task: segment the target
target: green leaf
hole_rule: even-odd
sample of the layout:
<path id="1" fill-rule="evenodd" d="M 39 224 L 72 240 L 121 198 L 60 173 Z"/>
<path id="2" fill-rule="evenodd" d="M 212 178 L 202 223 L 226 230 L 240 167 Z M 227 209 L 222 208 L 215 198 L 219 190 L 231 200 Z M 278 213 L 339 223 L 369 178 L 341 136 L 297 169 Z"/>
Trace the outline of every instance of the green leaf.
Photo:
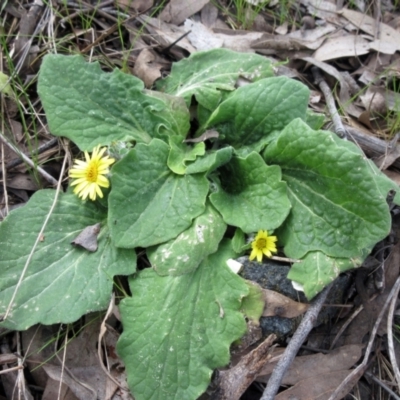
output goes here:
<path id="1" fill-rule="evenodd" d="M 233 52 L 227 49 L 214 49 L 209 51 L 199 52 L 193 54 L 189 57 L 178 62 L 172 65 L 171 74 L 165 79 L 157 83 L 158 89 L 163 92 L 184 98 L 188 106 L 190 105 L 192 96 L 194 96 L 199 104 L 209 110 L 214 110 L 217 106 L 221 98 L 221 94 L 220 90 L 234 91 L 238 77 L 244 77 L 250 81 L 254 81 L 266 77 L 273 76 L 273 71 L 271 66 L 271 62 L 264 57 L 254 54 Z"/>
<path id="2" fill-rule="evenodd" d="M 232 147 L 228 146 L 217 150 L 207 152 L 203 157 L 197 158 L 194 162 L 187 166 L 186 171 L 187 174 L 190 174 L 206 172 L 210 173 L 221 166 L 227 163 L 231 159 L 233 151 Z"/>
<path id="3" fill-rule="evenodd" d="M 204 212 L 206 196 L 208 192 L 209 186 L 207 179 L 202 175 L 176 175 L 167 166 L 169 147 L 166 143 L 158 139 L 154 139 L 149 145 L 139 144 L 133 149 L 119 162 L 113 167 L 111 180 L 112 184 L 112 189 L 109 196 L 109 224 L 112 237 L 116 245 L 123 248 L 146 247 L 162 243 L 174 238 L 190 226 L 193 219 Z"/>
<path id="4" fill-rule="evenodd" d="M 318 130 L 322 128 L 324 124 L 325 120 L 325 115 L 323 114 L 315 113 L 309 109 L 307 109 L 306 116 L 306 120 L 305 120 L 309 127 L 315 130 Z"/>
<path id="5" fill-rule="evenodd" d="M 234 147 L 251 145 L 258 146 L 260 141 L 268 141 L 268 135 L 281 130 L 295 118 L 301 118 L 305 121 L 309 95 L 309 89 L 301 83 L 285 77 L 271 77 L 239 88 L 213 112 L 207 124 L 207 128 L 213 127 L 221 134 L 220 141 L 228 143 Z"/>
<path id="6" fill-rule="evenodd" d="M 9 83 L 9 76 L 0 71 L 0 93 L 7 94 L 5 95 L 14 96 L 13 91 Z"/>
<path id="7" fill-rule="evenodd" d="M 206 207 L 205 212 L 195 219 L 190 227 L 174 239 L 153 249 L 149 249 L 147 253 L 152 266 L 159 275 L 171 275 L 176 276 L 191 272 L 196 269 L 206 256 L 217 251 L 219 244 L 222 239 L 227 227 L 222 218 L 219 214 L 209 203 Z"/>
<path id="8" fill-rule="evenodd" d="M 337 145 L 343 147 L 352 152 L 356 154 L 361 154 L 365 160 L 368 164 L 371 170 L 371 175 L 375 182 L 385 200 L 390 190 L 397 192 L 393 200 L 394 204 L 400 205 L 400 190 L 399 186 L 392 180 L 379 170 L 379 169 L 372 160 L 366 158 L 362 150 L 355 144 L 349 141 L 340 139 L 337 135 L 331 133 L 333 139 Z"/>
<path id="9" fill-rule="evenodd" d="M 239 228 L 236 228 L 234 235 L 232 239 L 232 247 L 235 252 L 235 253 L 240 254 L 248 248 L 248 244 L 246 244 L 245 235 L 243 231 Z"/>
<path id="10" fill-rule="evenodd" d="M 288 278 L 302 285 L 306 296 L 310 300 L 326 286 L 329 284 L 341 273 L 358 266 L 362 263 L 362 259 L 332 258 L 319 251 L 317 251 L 308 253 L 300 263 L 294 263 L 289 271 Z"/>
<path id="11" fill-rule="evenodd" d="M 290 211 L 290 203 L 286 193 L 287 191 L 286 185 L 281 179 L 281 171 L 277 165 L 267 166 L 259 154 L 254 152 L 245 158 L 233 157 L 230 162 L 220 169 L 221 186 L 219 191 L 210 195 L 211 202 L 222 215 L 227 224 L 239 227 L 246 233 L 254 232 L 260 230 L 271 230 L 280 226 Z"/>
<path id="12" fill-rule="evenodd" d="M 127 372 L 129 385 L 136 400 L 195 400 L 205 391 L 209 383 L 213 369 L 226 365 L 229 361 L 229 348 L 231 343 L 241 337 L 246 332 L 246 325 L 243 315 L 239 312 L 242 298 L 248 294 L 248 288 L 244 280 L 230 271 L 226 264 L 226 260 L 234 256 L 229 242 L 224 242 L 217 253 L 210 255 L 194 272 L 179 276 L 159 276 L 153 269 L 147 269 L 140 272 L 136 279 L 130 279 L 130 286 L 134 297 L 124 299 L 120 305 L 122 323 L 124 328 L 117 345 L 117 350 L 124 362 Z"/>
<path id="13" fill-rule="evenodd" d="M 169 168 L 175 173 L 181 175 L 185 174 L 187 165 L 190 161 L 194 161 L 199 156 L 203 156 L 205 153 L 205 146 L 204 142 L 197 143 L 192 146 L 188 146 L 185 142 L 184 144 L 180 136 L 171 136 L 169 139 L 169 144 L 171 148 L 169 154 L 167 163 Z"/>
<path id="14" fill-rule="evenodd" d="M 263 313 L 265 305 L 262 288 L 256 283 L 251 281 L 245 281 L 249 288 L 249 294 L 243 298 L 241 311 L 256 325 L 259 325 L 259 320 Z"/>
<path id="15" fill-rule="evenodd" d="M 179 126 L 180 131 L 185 130 L 183 126 L 188 124 L 188 114 L 185 121 L 175 121 L 178 117 L 169 111 L 176 106 L 177 102 L 158 95 L 147 95 L 141 80 L 115 69 L 112 73 L 106 73 L 101 70 L 98 63 L 88 63 L 80 56 L 46 55 L 43 60 L 39 76 L 38 91 L 48 120 L 49 126 L 53 134 L 69 138 L 82 150 L 91 150 L 98 144 L 105 145 L 117 140 L 132 140 L 148 143 L 154 137 L 164 137 L 165 133 L 175 130 Z M 183 119 L 182 110 L 179 119 Z"/>
<path id="16" fill-rule="evenodd" d="M 10 316 L 0 325 L 9 329 L 24 330 L 37 323 L 48 324 L 73 322 L 89 312 L 106 309 L 111 295 L 114 275 L 127 275 L 136 271 L 136 255 L 134 251 L 118 249 L 112 245 L 107 227 L 105 210 L 99 208 L 94 202 L 82 202 L 76 195 L 60 193 L 58 201 L 26 272 L 16 296 Z M 35 193 L 26 205 L 12 212 L 0 225 L 0 245 L 3 250 L 0 254 L 0 309 L 3 314 L 9 303 L 31 250 L 53 202 L 55 194 L 55 190 L 42 190 Z M 93 253 L 70 244 L 85 227 L 101 222 L 101 228 L 98 238 L 98 250 Z"/>
<path id="17" fill-rule="evenodd" d="M 321 251 L 331 257 L 347 258 L 356 257 L 366 248 L 371 248 L 388 234 L 390 229 L 390 216 L 387 204 L 381 190 L 376 185 L 373 170 L 363 156 L 348 149 L 346 145 L 339 144 L 330 132 L 312 130 L 302 121 L 298 119 L 287 126 L 276 141 L 269 145 L 263 154 L 268 163 L 275 163 L 281 165 L 283 178 L 287 182 L 289 196 L 293 209 L 278 234 L 280 242 L 285 244 L 285 252 L 289 257 L 301 258 L 310 251 Z"/>
<path id="18" fill-rule="evenodd" d="M 182 98 L 155 91 L 145 90 L 144 92 L 147 96 L 157 98 L 164 102 L 165 106 L 161 111 L 157 111 L 157 115 L 169 122 L 160 126 L 160 134 L 164 133 L 166 137 L 173 135 L 177 135 L 181 136 L 182 140 L 185 139 L 190 129 L 190 114 L 185 102 Z"/>

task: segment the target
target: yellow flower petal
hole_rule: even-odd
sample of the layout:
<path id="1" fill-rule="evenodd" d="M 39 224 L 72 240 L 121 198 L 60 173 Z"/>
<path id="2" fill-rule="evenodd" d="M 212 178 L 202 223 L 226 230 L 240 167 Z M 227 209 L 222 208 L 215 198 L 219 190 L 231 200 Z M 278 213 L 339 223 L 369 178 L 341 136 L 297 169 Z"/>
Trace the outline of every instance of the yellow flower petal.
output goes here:
<path id="1" fill-rule="evenodd" d="M 108 156 L 103 156 L 107 148 L 103 147 L 97 146 L 93 149 L 91 157 L 87 151 L 84 151 L 85 161 L 79 160 L 75 160 L 73 167 L 69 170 L 69 177 L 73 179 L 70 186 L 75 186 L 74 193 L 84 200 L 89 198 L 94 201 L 98 195 L 101 199 L 103 195 L 101 187 L 109 188 L 109 179 L 105 175 L 109 173 L 109 166 L 116 161 Z"/>
<path id="2" fill-rule="evenodd" d="M 269 236 L 267 231 L 260 230 L 257 234 L 254 240 L 251 244 L 252 250 L 249 259 L 252 260 L 256 258 L 258 262 L 261 262 L 263 255 L 268 257 L 272 257 L 272 253 L 277 253 L 277 248 L 275 243 L 277 240 L 277 236 Z"/>

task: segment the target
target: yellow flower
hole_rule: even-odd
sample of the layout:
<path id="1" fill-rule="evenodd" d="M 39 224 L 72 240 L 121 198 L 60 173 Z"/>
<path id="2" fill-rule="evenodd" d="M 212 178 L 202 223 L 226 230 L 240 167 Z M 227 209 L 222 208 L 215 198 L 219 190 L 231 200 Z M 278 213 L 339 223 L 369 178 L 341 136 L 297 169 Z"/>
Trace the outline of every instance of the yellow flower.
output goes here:
<path id="1" fill-rule="evenodd" d="M 249 259 L 252 260 L 257 258 L 258 262 L 262 261 L 263 254 L 268 257 L 272 257 L 272 253 L 276 253 L 277 251 L 276 245 L 277 237 L 275 236 L 269 236 L 267 231 L 260 230 L 257 234 L 254 241 L 251 244 L 252 250 Z"/>
<path id="2" fill-rule="evenodd" d="M 100 149 L 100 146 L 96 146 L 93 150 L 91 157 L 89 155 L 85 150 L 85 157 L 86 161 L 75 160 L 75 165 L 70 169 L 69 176 L 74 179 L 70 186 L 76 186 L 73 192 L 84 200 L 89 196 L 90 199 L 94 201 L 97 195 L 101 198 L 103 197 L 101 187 L 109 188 L 109 180 L 104 176 L 109 173 L 109 166 L 115 162 L 115 159 L 103 155 L 106 150 L 106 147 Z"/>

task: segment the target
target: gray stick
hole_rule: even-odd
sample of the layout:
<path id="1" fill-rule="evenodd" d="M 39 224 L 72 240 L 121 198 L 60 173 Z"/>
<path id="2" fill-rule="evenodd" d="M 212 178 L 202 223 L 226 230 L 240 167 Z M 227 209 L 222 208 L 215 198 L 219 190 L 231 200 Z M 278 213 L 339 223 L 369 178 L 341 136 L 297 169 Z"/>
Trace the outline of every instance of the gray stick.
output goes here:
<path id="1" fill-rule="evenodd" d="M 330 284 L 314 299 L 301 322 L 273 371 L 266 387 L 260 400 L 274 400 L 275 396 L 278 391 L 283 378 L 290 366 L 298 351 L 310 332 L 325 301 L 332 284 Z"/>

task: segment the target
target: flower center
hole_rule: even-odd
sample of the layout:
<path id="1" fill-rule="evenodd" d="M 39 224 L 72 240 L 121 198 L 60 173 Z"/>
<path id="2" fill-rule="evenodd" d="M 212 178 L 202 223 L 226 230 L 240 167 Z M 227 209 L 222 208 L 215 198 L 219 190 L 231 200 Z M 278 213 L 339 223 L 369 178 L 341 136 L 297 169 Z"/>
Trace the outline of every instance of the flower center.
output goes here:
<path id="1" fill-rule="evenodd" d="M 259 238 L 256 243 L 258 249 L 262 249 L 266 248 L 266 246 L 267 242 L 265 238 Z"/>
<path id="2" fill-rule="evenodd" d="M 86 179 L 90 182 L 97 182 L 98 174 L 98 169 L 96 164 L 92 163 L 90 163 L 86 172 Z"/>

